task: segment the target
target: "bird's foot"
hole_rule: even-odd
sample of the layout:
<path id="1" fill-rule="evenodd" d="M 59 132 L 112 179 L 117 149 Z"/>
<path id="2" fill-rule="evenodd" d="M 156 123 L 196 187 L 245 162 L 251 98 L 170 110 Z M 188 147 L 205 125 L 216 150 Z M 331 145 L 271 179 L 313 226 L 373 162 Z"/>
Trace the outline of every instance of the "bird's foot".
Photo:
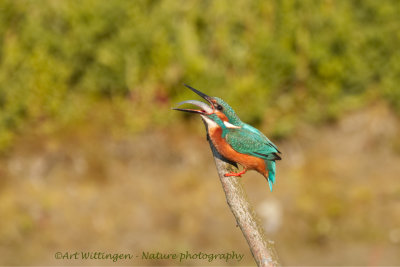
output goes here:
<path id="1" fill-rule="evenodd" d="M 232 176 L 237 177 L 241 177 L 241 175 L 245 173 L 247 170 L 245 169 L 242 171 L 237 173 L 231 172 L 232 173 L 227 173 L 223 176 L 227 177 L 231 177 Z"/>

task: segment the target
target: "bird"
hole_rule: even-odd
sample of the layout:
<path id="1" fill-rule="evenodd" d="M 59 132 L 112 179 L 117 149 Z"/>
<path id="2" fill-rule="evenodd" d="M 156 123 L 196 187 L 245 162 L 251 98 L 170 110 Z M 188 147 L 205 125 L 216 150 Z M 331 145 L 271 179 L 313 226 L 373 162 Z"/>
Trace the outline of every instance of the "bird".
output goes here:
<path id="1" fill-rule="evenodd" d="M 267 179 L 271 193 L 273 184 L 275 184 L 276 167 L 275 160 L 281 160 L 280 152 L 275 144 L 274 144 L 260 131 L 254 127 L 246 123 L 242 122 L 233 109 L 225 101 L 218 97 L 211 97 L 188 85 L 183 84 L 188 88 L 206 100 L 210 105 L 200 101 L 194 100 L 181 101 L 177 106 L 185 104 L 192 104 L 198 106 L 200 110 L 196 109 L 180 108 L 172 108 L 175 110 L 200 114 L 207 126 L 209 137 L 214 146 L 220 154 L 231 162 L 238 163 L 244 167 L 242 171 L 235 173 L 233 172 L 224 174 L 225 177 L 235 176 L 240 177 L 249 170 L 254 170 L 260 173 Z"/>

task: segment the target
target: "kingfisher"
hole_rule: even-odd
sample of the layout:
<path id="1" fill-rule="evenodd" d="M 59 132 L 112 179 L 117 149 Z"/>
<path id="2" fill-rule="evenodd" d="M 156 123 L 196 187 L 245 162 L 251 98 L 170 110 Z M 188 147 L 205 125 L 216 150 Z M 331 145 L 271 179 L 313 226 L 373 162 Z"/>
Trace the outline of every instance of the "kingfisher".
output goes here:
<path id="1" fill-rule="evenodd" d="M 237 173 L 227 173 L 223 175 L 226 177 L 233 176 L 240 177 L 248 170 L 254 170 L 260 173 L 267 179 L 271 191 L 274 183 L 276 170 L 275 161 L 281 159 L 280 155 L 281 153 L 275 145 L 262 133 L 257 129 L 252 126 L 241 121 L 232 108 L 224 101 L 221 98 L 209 96 L 190 86 L 185 84 L 185 86 L 206 100 L 210 105 L 200 101 L 194 100 L 181 101 L 177 106 L 185 104 L 192 104 L 198 106 L 201 110 L 195 109 L 172 108 L 175 110 L 200 114 L 207 126 L 210 139 L 214 146 L 221 155 L 232 162 L 237 163 L 243 166 L 243 170 Z"/>

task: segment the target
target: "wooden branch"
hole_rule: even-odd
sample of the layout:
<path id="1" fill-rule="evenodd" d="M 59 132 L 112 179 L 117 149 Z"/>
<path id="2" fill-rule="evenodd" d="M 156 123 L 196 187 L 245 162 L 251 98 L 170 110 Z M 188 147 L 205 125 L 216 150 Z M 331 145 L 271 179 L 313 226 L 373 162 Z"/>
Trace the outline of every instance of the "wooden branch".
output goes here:
<path id="1" fill-rule="evenodd" d="M 235 218 L 237 223 L 246 239 L 252 254 L 258 266 L 280 266 L 278 257 L 274 247 L 274 242 L 267 239 L 263 229 L 260 224 L 255 212 L 248 201 L 245 191 L 238 177 L 225 177 L 224 174 L 233 171 L 237 172 L 236 164 L 229 161 L 219 154 L 207 134 L 207 139 L 209 142 L 213 155 L 220 180 L 225 193 L 227 202 Z M 206 122 L 205 125 L 207 130 Z"/>

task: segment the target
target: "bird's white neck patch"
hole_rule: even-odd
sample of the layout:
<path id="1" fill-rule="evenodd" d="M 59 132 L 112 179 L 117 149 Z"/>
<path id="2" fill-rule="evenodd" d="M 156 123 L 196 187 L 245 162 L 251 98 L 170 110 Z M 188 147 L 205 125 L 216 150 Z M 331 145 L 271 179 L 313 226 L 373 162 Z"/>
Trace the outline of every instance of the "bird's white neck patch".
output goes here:
<path id="1" fill-rule="evenodd" d="M 214 121 L 206 116 L 202 115 L 201 116 L 205 122 L 206 122 L 209 129 L 216 128 L 220 126 Z M 236 126 L 226 121 L 223 121 L 224 125 L 228 128 L 232 128 L 230 129 L 237 128 L 242 128 L 238 126 Z"/>
<path id="2" fill-rule="evenodd" d="M 241 128 L 238 126 L 236 126 L 226 121 L 223 121 L 224 125 L 228 128 Z"/>

